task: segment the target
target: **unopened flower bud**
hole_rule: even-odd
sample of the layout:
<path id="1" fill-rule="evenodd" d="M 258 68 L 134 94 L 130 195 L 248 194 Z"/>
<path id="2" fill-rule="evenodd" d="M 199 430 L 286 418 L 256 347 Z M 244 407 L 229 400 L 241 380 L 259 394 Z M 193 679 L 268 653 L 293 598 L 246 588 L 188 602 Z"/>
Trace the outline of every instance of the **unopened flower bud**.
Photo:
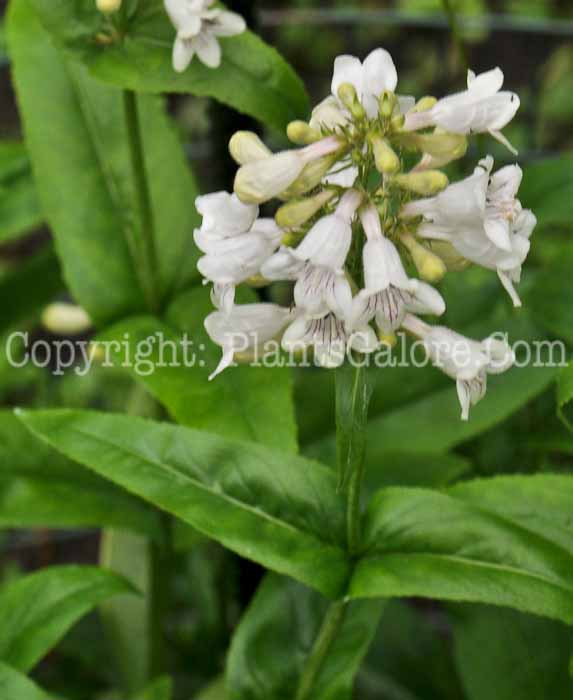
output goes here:
<path id="1" fill-rule="evenodd" d="M 402 243 L 406 246 L 410 253 L 415 266 L 421 279 L 431 283 L 436 283 L 442 280 L 447 271 L 446 265 L 439 257 L 417 241 L 411 234 L 407 233 L 402 235 L 401 239 Z"/>
<path id="2" fill-rule="evenodd" d="M 397 99 L 394 93 L 389 91 L 385 91 L 380 97 L 379 102 L 379 113 L 381 117 L 386 118 L 390 118 L 393 114 L 397 103 Z"/>
<path id="3" fill-rule="evenodd" d="M 338 96 L 341 101 L 349 111 L 354 119 L 360 120 L 365 118 L 366 112 L 357 95 L 356 90 L 351 83 L 343 83 L 338 89 Z"/>
<path id="4" fill-rule="evenodd" d="M 86 311 L 82 308 L 73 304 L 67 303 L 54 303 L 47 306 L 42 313 L 41 322 L 45 329 L 54 334 L 61 335 L 74 335 L 84 333 L 92 327 L 92 322 Z"/>
<path id="5" fill-rule="evenodd" d="M 275 219 L 278 226 L 285 229 L 294 228 L 301 226 L 305 223 L 321 209 L 334 195 L 336 191 L 326 189 L 311 197 L 300 200 L 293 200 L 280 207 L 275 215 Z"/>
<path id="6" fill-rule="evenodd" d="M 425 196 L 436 194 L 446 188 L 449 183 L 447 176 L 439 170 L 430 170 L 421 172 L 413 172 L 397 175 L 393 178 L 393 182 L 403 189 Z"/>
<path id="7" fill-rule="evenodd" d="M 425 96 L 420 99 L 415 105 L 412 110 L 412 112 L 419 112 L 426 111 L 432 108 L 437 102 L 437 98 L 430 96 Z"/>
<path id="8" fill-rule="evenodd" d="M 378 171 L 385 174 L 394 174 L 400 170 L 400 159 L 387 141 L 378 135 L 374 135 L 370 139 L 372 146 L 375 159 L 375 164 Z"/>
<path id="9" fill-rule="evenodd" d="M 123 0 L 96 0 L 96 5 L 98 10 L 104 14 L 111 14 L 118 11 L 120 8 Z"/>
<path id="10" fill-rule="evenodd" d="M 379 331 L 378 335 L 378 339 L 382 345 L 392 348 L 396 346 L 397 342 L 397 338 L 396 334 L 392 332 L 388 333 Z"/>
<path id="11" fill-rule="evenodd" d="M 287 127 L 287 135 L 290 141 L 298 145 L 307 145 L 316 142 L 322 138 L 322 134 L 318 130 L 313 128 L 307 123 L 297 119 L 296 121 L 290 122 Z"/>
<path id="12" fill-rule="evenodd" d="M 339 158 L 337 153 L 324 156 L 306 165 L 299 177 L 285 190 L 279 194 L 281 199 L 287 200 L 304 195 L 318 185 L 322 180 L 324 176 L 328 173 Z"/>
<path id="13" fill-rule="evenodd" d="M 471 263 L 467 259 L 460 255 L 451 243 L 444 241 L 429 241 L 428 244 L 432 250 L 444 263 L 448 271 L 458 272 L 467 268 Z"/>
<path id="14" fill-rule="evenodd" d="M 403 127 L 405 123 L 405 114 L 396 114 L 392 119 L 390 124 L 393 131 L 400 131 Z"/>
<path id="15" fill-rule="evenodd" d="M 422 134 L 414 132 L 400 134 L 400 143 L 407 148 L 423 152 L 425 156 L 415 169 L 420 170 L 439 167 L 464 156 L 466 152 L 468 144 L 466 136 L 459 134 L 450 133 L 437 129 L 432 134 Z"/>
<path id="16" fill-rule="evenodd" d="M 247 285 L 253 288 L 261 288 L 267 286 L 270 282 L 263 276 L 258 274 L 249 278 L 245 281 Z"/>
<path id="17" fill-rule="evenodd" d="M 238 131 L 231 136 L 229 143 L 229 152 L 233 160 L 240 165 L 243 165 L 272 156 L 272 152 L 261 140 L 254 131 Z"/>

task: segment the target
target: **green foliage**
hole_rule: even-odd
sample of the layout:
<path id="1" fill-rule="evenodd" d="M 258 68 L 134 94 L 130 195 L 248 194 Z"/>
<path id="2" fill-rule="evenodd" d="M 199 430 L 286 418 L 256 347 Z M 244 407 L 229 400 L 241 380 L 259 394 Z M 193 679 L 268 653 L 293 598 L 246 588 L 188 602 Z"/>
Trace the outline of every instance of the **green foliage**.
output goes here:
<path id="1" fill-rule="evenodd" d="M 44 569 L 7 585 L 0 590 L 0 615 L 2 619 L 0 634 L 0 659 L 23 672 L 28 671 L 57 644 L 74 623 L 90 611 L 100 602 L 112 596 L 133 590 L 125 580 L 110 572 L 93 567 L 63 566 Z"/>
<path id="2" fill-rule="evenodd" d="M 12 698 L 20 700 L 49 700 L 48 695 L 32 682 L 18 671 L 11 667 L 5 664 L 0 662 L 0 696 L 7 699 Z"/>
<path id="3" fill-rule="evenodd" d="M 43 209 L 53 232 L 66 279 L 74 296 L 99 324 L 145 308 L 141 287 L 130 247 L 140 225 L 134 210 L 134 197 L 121 92 L 91 79 L 84 67 L 60 55 L 39 22 L 28 0 L 16 0 L 10 8 L 9 36 L 14 66 L 14 77 L 28 145 Z M 139 97 L 147 167 L 156 222 L 156 243 L 161 294 L 164 298 L 196 275 L 193 255 L 189 255 L 189 233 L 196 221 L 196 213 L 191 205 L 196 190 L 177 138 L 164 113 L 160 98 Z M 37 71 L 39 64 L 51 77 L 48 82 Z"/>
<path id="4" fill-rule="evenodd" d="M 223 58 L 221 67 L 215 70 L 205 67 L 196 59 L 184 73 L 178 74 L 173 70 L 171 61 L 172 45 L 175 34 L 164 11 L 162 0 L 150 0 L 144 4 L 139 3 L 136 9 L 119 30 L 119 37 L 112 32 L 111 41 L 98 40 L 98 35 L 106 32 L 105 22 L 92 0 L 32 0 L 46 25 L 61 44 L 84 62 L 94 76 L 116 86 L 144 92 L 179 92 L 212 97 L 279 130 L 283 130 L 290 121 L 307 116 L 308 102 L 304 86 L 296 74 L 281 56 L 249 30 L 239 36 L 222 39 Z"/>
<path id="5" fill-rule="evenodd" d="M 561 372 L 558 377 L 557 388 L 557 401 L 558 415 L 566 426 L 573 431 L 573 365 L 570 365 Z"/>
<path id="6" fill-rule="evenodd" d="M 35 228 L 42 222 L 42 215 L 37 198 L 29 161 L 24 144 L 17 142 L 0 142 L 0 243 L 10 241 Z"/>

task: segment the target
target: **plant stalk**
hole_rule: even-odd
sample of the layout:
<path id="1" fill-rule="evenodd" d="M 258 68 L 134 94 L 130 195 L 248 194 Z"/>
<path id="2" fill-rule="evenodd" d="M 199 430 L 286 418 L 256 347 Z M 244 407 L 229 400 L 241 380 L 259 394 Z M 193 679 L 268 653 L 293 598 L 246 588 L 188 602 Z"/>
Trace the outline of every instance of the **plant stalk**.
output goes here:
<path id="1" fill-rule="evenodd" d="M 129 90 L 124 90 L 124 111 L 136 201 L 139 215 L 139 234 L 135 240 L 132 253 L 136 259 L 137 271 L 145 296 L 147 305 L 152 312 L 156 312 L 160 305 L 160 298 L 158 280 L 158 265 L 155 241 L 153 213 L 148 175 L 145 162 L 141 125 L 136 92 Z"/>
<path id="2" fill-rule="evenodd" d="M 347 605 L 344 600 L 339 600 L 332 603 L 328 609 L 301 677 L 295 700 L 308 700 L 315 697 L 314 688 L 317 679 L 333 644 L 343 623 Z"/>

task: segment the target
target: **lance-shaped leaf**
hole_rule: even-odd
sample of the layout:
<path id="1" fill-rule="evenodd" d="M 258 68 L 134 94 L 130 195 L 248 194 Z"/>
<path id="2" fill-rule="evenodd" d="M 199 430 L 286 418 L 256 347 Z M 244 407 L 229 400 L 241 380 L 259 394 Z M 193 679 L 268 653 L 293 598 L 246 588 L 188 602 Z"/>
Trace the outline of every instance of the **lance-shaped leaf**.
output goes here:
<path id="1" fill-rule="evenodd" d="M 42 215 L 37 197 L 30 164 L 24 145 L 18 142 L 0 142 L 0 243 L 13 240 L 39 226 L 42 221 Z"/>
<path id="2" fill-rule="evenodd" d="M 228 660 L 226 678 L 232 697 L 238 700 L 290 700 L 295 696 L 300 677 L 327 610 L 329 601 L 302 585 L 274 574 L 268 574 L 262 583 L 234 635 Z M 351 697 L 354 677 L 378 625 L 383 603 L 379 601 L 354 601 L 347 606 L 342 625 L 315 683 L 312 696 L 324 700 L 341 700 Z"/>
<path id="3" fill-rule="evenodd" d="M 53 232 L 67 282 L 75 298 L 99 324 L 145 308 L 137 271 L 132 259 L 139 234 L 139 224 L 134 205 L 134 195 L 121 90 L 102 84 L 88 75 L 87 68 L 63 55 L 54 45 L 50 36 L 41 24 L 29 0 L 11 2 L 8 27 L 16 90 L 42 208 Z M 197 219 L 193 205 L 196 189 L 177 138 L 164 112 L 162 100 L 143 95 L 138 100 L 155 223 L 160 292 L 163 299 L 196 274 L 190 247 L 190 234 Z"/>
<path id="4" fill-rule="evenodd" d="M 20 416 L 32 431 L 69 457 L 89 467 L 101 475 L 183 520 L 230 549 L 271 569 L 289 575 L 330 596 L 341 595 L 348 576 L 350 565 L 345 552 L 344 503 L 335 490 L 335 477 L 329 469 L 311 461 L 250 443 L 229 440 L 207 433 L 133 417 L 82 411 L 55 411 L 21 412 Z"/>
<path id="5" fill-rule="evenodd" d="M 59 453 L 31 435 L 11 411 L 0 412 L 0 528 L 111 526 L 131 530 L 159 539 L 161 531 L 158 514 L 145 503 L 93 474 L 80 465 L 70 462 Z"/>
<path id="6" fill-rule="evenodd" d="M 48 694 L 41 689 L 31 680 L 17 670 L 8 665 L 0 662 L 0 697 L 8 699 L 21 700 L 50 700 Z"/>
<path id="7" fill-rule="evenodd" d="M 102 35 L 110 35 L 104 19 L 90 0 L 33 0 L 42 18 L 57 40 L 89 66 L 91 72 L 100 79 L 120 87 L 142 92 L 179 92 L 212 97 L 277 129 L 284 129 L 289 121 L 307 116 L 308 102 L 304 86 L 294 71 L 278 52 L 249 31 L 237 36 L 221 39 L 222 63 L 219 69 L 209 69 L 196 58 L 182 74 L 175 73 L 172 66 L 172 48 L 175 32 L 167 17 L 162 0 L 148 0 L 144 3 L 140 2 L 127 19 L 124 14 L 125 25 L 120 33 L 112 35 L 111 40 L 102 40 Z"/>
<path id="8" fill-rule="evenodd" d="M 573 431 L 573 364 L 571 364 L 559 373 L 557 384 L 557 411 L 559 416 L 568 429 Z"/>
<path id="9" fill-rule="evenodd" d="M 430 490 L 391 488 L 380 491 L 373 499 L 366 518 L 364 552 L 355 569 L 350 588 L 352 597 L 372 597 L 417 596 L 503 605 L 569 622 L 573 622 L 573 478 L 549 475 L 527 477 L 509 477 L 488 479 L 460 484 L 442 493 Z"/>
<path id="10" fill-rule="evenodd" d="M 0 589 L 0 618 L 2 622 L 0 629 L 0 659 L 21 671 L 27 672 L 44 656 L 48 653 L 77 621 L 105 599 L 121 593 L 134 592 L 126 580 L 109 571 L 87 566 L 59 566 L 45 569 L 26 576 Z"/>

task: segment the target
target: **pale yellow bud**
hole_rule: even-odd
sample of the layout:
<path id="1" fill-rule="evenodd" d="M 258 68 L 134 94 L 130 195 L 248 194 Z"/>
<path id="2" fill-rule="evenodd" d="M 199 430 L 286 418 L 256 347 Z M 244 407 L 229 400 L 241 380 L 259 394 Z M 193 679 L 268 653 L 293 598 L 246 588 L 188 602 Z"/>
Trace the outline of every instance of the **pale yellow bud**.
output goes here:
<path id="1" fill-rule="evenodd" d="M 391 123 L 391 127 L 393 131 L 400 131 L 404 125 L 405 121 L 405 115 L 403 114 L 398 114 L 392 118 Z"/>
<path id="2" fill-rule="evenodd" d="M 92 322 L 86 311 L 80 307 L 69 303 L 53 303 L 46 307 L 42 313 L 41 322 L 45 329 L 52 333 L 59 335 L 74 335 L 84 333 L 92 327 Z"/>
<path id="3" fill-rule="evenodd" d="M 276 224 L 283 229 L 296 228 L 303 225 L 323 207 L 335 194 L 335 190 L 324 190 L 314 196 L 304 199 L 291 201 L 279 208 L 275 216 Z"/>
<path id="4" fill-rule="evenodd" d="M 424 96 L 418 101 L 412 110 L 412 112 L 421 112 L 426 111 L 432 108 L 437 102 L 437 98 L 430 96 Z"/>
<path id="5" fill-rule="evenodd" d="M 386 174 L 394 174 L 400 170 L 400 160 L 388 142 L 379 135 L 375 135 L 370 138 L 374 154 L 376 167 L 379 172 Z"/>
<path id="6" fill-rule="evenodd" d="M 96 0 L 97 9 L 101 12 L 105 14 L 110 14 L 116 12 L 120 9 L 123 0 Z"/>
<path id="7" fill-rule="evenodd" d="M 432 250 L 444 263 L 448 271 L 461 271 L 467 268 L 471 263 L 467 259 L 460 255 L 456 249 L 448 241 L 432 241 L 428 243 Z"/>
<path id="8" fill-rule="evenodd" d="M 237 172 L 234 183 L 234 191 L 242 202 L 249 204 L 260 204 L 278 195 L 290 186 L 301 174 L 305 166 L 303 160 L 296 151 L 284 151 L 260 160 L 250 162 L 242 166 Z"/>
<path id="9" fill-rule="evenodd" d="M 397 337 L 395 333 L 385 333 L 381 331 L 378 334 L 378 340 L 384 345 L 390 348 L 395 347 L 397 343 Z"/>
<path id="10" fill-rule="evenodd" d="M 287 136 L 291 142 L 302 146 L 310 144 L 321 139 L 322 135 L 318 130 L 313 128 L 307 123 L 297 119 L 296 121 L 290 122 L 287 127 Z"/>
<path id="11" fill-rule="evenodd" d="M 259 274 L 258 274 L 251 277 L 246 280 L 246 284 L 253 288 L 261 288 L 266 286 L 270 283 L 266 278 Z"/>
<path id="12" fill-rule="evenodd" d="M 436 283 L 442 280 L 447 271 L 446 265 L 439 257 L 417 241 L 411 234 L 407 233 L 402 235 L 401 239 L 402 243 L 406 246 L 410 253 L 417 270 L 420 278 L 430 283 Z"/>
<path id="13" fill-rule="evenodd" d="M 243 165 L 269 157 L 272 153 L 268 148 L 254 132 L 246 131 L 237 131 L 231 138 L 229 142 L 229 151 L 232 157 L 239 165 Z"/>
<path id="14" fill-rule="evenodd" d="M 343 83 L 338 90 L 338 96 L 341 101 L 346 107 L 354 118 L 359 120 L 365 118 L 366 114 L 364 107 L 359 100 L 354 86 L 350 83 Z"/>
<path id="15" fill-rule="evenodd" d="M 400 143 L 409 149 L 418 150 L 431 156 L 431 162 L 434 167 L 439 167 L 464 156 L 468 145 L 467 138 L 461 134 L 456 134 L 445 132 L 437 129 L 431 134 L 422 134 L 414 132 L 400 135 Z"/>
<path id="16" fill-rule="evenodd" d="M 280 198 L 286 200 L 303 195 L 311 190 L 318 185 L 326 174 L 340 157 L 338 153 L 332 153 L 312 161 L 305 166 L 302 172 L 296 180 L 285 190 L 280 194 Z"/>
<path id="17" fill-rule="evenodd" d="M 439 170 L 429 170 L 420 172 L 413 172 L 397 175 L 393 178 L 393 182 L 402 188 L 420 195 L 426 196 L 435 194 L 445 189 L 449 183 L 447 176 Z"/>
<path id="18" fill-rule="evenodd" d="M 381 117 L 386 118 L 390 118 L 393 114 L 397 103 L 397 99 L 394 93 L 389 91 L 385 91 L 379 98 L 379 113 Z"/>

